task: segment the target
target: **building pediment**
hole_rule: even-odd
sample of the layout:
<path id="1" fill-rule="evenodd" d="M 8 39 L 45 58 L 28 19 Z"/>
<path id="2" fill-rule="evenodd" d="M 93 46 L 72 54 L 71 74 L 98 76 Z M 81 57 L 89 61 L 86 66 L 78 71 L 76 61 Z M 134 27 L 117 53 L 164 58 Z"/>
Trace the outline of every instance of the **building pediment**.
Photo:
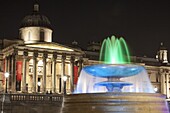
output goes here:
<path id="1" fill-rule="evenodd" d="M 37 43 L 29 44 L 25 44 L 26 47 L 28 47 L 40 49 L 49 49 L 53 50 L 66 51 L 75 51 L 75 49 L 73 48 L 67 47 L 63 45 L 56 43 L 46 43 L 42 42 L 44 43 Z"/>
<path id="2" fill-rule="evenodd" d="M 18 51 L 26 51 L 24 50 L 32 52 L 36 51 L 40 53 L 44 53 L 46 51 L 48 53 L 53 53 L 55 52 L 59 54 L 71 54 L 80 55 L 80 56 L 84 54 L 84 52 L 83 51 L 76 48 L 72 48 L 58 43 L 48 42 L 41 42 L 37 43 L 23 44 L 15 44 L 8 47 L 2 50 L 4 54 L 12 54 L 15 50 Z"/>

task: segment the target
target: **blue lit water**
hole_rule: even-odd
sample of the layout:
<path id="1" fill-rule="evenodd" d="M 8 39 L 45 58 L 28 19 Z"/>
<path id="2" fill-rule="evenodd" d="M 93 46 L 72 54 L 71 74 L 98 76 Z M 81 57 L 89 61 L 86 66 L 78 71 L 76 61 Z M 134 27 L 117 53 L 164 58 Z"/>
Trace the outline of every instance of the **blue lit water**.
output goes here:
<path id="1" fill-rule="evenodd" d="M 144 67 L 143 66 L 131 65 L 119 65 L 115 64 L 117 65 L 107 64 L 100 64 L 98 65 L 93 65 L 84 67 L 84 70 L 89 74 L 93 76 L 106 78 L 109 77 L 126 77 L 135 75 L 139 73 L 144 70 Z"/>
<path id="2" fill-rule="evenodd" d="M 149 79 L 146 71 L 144 67 L 142 66 L 135 65 L 129 64 L 115 64 L 117 65 L 109 64 L 99 64 L 97 65 L 87 66 L 83 68 L 81 72 L 78 80 L 77 87 L 74 93 L 88 93 L 107 92 L 112 92 L 116 91 L 127 92 L 140 92 L 151 93 L 155 93 L 151 83 Z"/>

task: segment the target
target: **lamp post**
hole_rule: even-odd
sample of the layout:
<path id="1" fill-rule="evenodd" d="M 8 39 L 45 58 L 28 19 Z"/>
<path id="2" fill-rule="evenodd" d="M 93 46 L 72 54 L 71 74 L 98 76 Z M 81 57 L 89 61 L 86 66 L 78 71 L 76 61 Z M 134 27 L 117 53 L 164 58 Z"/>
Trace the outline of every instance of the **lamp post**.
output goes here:
<path id="1" fill-rule="evenodd" d="M 9 77 L 9 73 L 7 72 L 5 72 L 6 84 L 5 94 L 6 92 L 7 94 L 7 78 Z"/>
<path id="2" fill-rule="evenodd" d="M 66 86 L 67 76 L 65 75 L 63 76 L 64 86 L 64 96 L 66 93 Z"/>

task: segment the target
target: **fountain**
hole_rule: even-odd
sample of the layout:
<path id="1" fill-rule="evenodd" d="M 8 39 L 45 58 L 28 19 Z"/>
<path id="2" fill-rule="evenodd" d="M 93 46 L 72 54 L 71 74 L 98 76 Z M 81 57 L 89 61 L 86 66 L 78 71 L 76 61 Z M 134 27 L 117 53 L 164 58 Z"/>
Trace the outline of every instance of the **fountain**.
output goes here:
<path id="1" fill-rule="evenodd" d="M 125 38 L 120 37 L 122 38 L 119 39 L 114 36 L 113 35 L 110 39 L 109 37 L 106 39 L 104 39 L 100 52 L 100 58 L 99 60 L 106 62 L 104 63 L 120 64 L 125 64 L 130 63 L 130 55 L 127 44 L 126 43 L 124 39 Z"/>
<path id="2" fill-rule="evenodd" d="M 130 64 L 130 60 L 128 48 L 123 38 L 117 39 L 112 35 L 111 40 L 108 38 L 103 41 L 101 50 L 100 55 L 100 60 L 104 62 L 104 64 L 93 65 L 84 67 L 81 72 L 79 78 L 76 90 L 75 90 L 74 94 L 66 95 L 64 98 L 64 102 L 63 106 L 62 113 L 92 113 L 90 112 L 97 113 L 145 113 L 143 112 L 150 113 L 169 113 L 169 110 L 167 106 L 167 102 L 165 100 L 165 96 L 154 92 L 153 88 L 151 84 L 146 71 L 144 67 L 138 65 Z M 110 48 L 112 50 L 106 50 Z"/>

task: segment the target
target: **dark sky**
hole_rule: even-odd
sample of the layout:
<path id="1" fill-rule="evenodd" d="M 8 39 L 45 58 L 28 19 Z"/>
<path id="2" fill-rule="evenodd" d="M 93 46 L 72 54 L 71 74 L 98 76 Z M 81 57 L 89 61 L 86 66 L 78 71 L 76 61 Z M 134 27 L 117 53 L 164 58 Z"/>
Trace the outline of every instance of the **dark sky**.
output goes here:
<path id="1" fill-rule="evenodd" d="M 70 43 L 75 40 L 81 45 L 85 48 L 89 41 L 102 41 L 106 38 L 113 35 L 120 37 L 120 36 L 124 37 L 130 48 L 132 55 L 142 56 L 155 57 L 156 52 L 161 42 L 164 42 L 165 46 L 170 50 L 170 0 L 39 0 L 41 14 L 46 15 L 51 22 L 53 29 L 53 41 L 64 44 L 65 43 Z M 10 38 L 8 39 L 18 38 L 18 32 L 19 26 L 21 21 L 26 15 L 31 13 L 33 9 L 34 0 L 1 0 L 0 7 L 0 37 L 3 38 Z"/>

